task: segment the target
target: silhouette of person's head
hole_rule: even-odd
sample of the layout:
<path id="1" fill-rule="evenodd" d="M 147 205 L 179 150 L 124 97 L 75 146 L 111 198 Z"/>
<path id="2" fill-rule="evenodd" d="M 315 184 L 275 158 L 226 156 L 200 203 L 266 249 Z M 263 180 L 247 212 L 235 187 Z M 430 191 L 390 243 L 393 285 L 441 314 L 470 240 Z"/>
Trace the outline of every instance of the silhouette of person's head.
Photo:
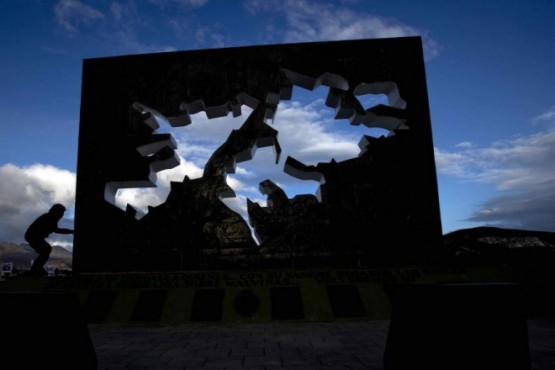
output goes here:
<path id="1" fill-rule="evenodd" d="M 60 219 L 62 218 L 64 214 L 66 209 L 63 205 L 59 204 L 54 204 L 50 209 L 48 212 L 58 219 Z"/>

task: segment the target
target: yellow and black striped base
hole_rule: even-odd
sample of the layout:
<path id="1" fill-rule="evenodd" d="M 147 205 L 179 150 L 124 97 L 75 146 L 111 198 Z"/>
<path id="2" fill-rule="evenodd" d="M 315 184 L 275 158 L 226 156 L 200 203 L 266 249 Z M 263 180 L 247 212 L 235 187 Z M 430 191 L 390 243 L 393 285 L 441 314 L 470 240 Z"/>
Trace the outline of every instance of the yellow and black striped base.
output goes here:
<path id="1" fill-rule="evenodd" d="M 500 270 L 493 268 L 443 267 L 419 267 L 355 269 L 322 269 L 246 271 L 215 271 L 83 274 L 60 277 L 15 277 L 0 284 L 0 291 L 28 291 L 69 292 L 77 294 L 88 323 L 137 323 L 144 322 L 166 324 L 209 321 L 214 322 L 329 321 L 360 319 L 375 320 L 388 319 L 391 311 L 387 290 L 389 286 L 401 284 L 431 284 L 451 282 L 477 282 L 500 281 Z"/>

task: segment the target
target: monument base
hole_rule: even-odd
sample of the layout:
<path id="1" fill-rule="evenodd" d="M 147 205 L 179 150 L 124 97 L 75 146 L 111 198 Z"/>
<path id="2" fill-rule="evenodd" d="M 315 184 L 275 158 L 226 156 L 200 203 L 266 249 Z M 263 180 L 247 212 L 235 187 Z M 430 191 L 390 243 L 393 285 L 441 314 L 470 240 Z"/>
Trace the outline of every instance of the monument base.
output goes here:
<path id="1" fill-rule="evenodd" d="M 521 285 L 510 283 L 459 283 L 459 284 L 403 285 L 392 287 L 388 293 L 392 303 L 392 313 L 384 356 L 384 369 L 389 370 L 405 370 L 419 368 L 434 370 L 448 369 L 455 370 L 487 370 L 491 369 L 524 370 L 530 369 L 530 360 L 524 290 Z"/>
<path id="2" fill-rule="evenodd" d="M 215 271 L 108 273 L 99 273 L 47 278 L 19 277 L 13 278 L 0 284 L 0 291 L 36 291 L 77 293 L 88 323 L 143 323 L 178 324 L 190 322 L 257 322 L 302 321 L 378 320 L 390 319 L 391 307 L 387 293 L 388 286 L 400 284 L 430 284 L 456 282 L 495 282 L 503 279 L 501 270 L 493 267 L 438 267 L 411 266 L 395 268 L 328 269 L 282 269 L 258 271 Z"/>
<path id="3" fill-rule="evenodd" d="M 51 357 L 55 359 L 57 369 L 75 369 L 92 370 L 97 369 L 97 360 L 96 353 L 77 298 L 74 293 L 25 291 L 14 292 L 0 291 L 0 323 L 4 333 L 0 338 L 0 348 L 2 348 L 3 359 L 18 368 L 33 369 L 45 367 Z"/>

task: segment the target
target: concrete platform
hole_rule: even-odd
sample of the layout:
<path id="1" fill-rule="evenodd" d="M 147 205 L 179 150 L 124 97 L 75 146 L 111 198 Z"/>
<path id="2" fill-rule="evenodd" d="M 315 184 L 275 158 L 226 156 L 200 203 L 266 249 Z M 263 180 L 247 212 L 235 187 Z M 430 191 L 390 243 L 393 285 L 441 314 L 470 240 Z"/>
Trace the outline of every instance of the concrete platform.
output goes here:
<path id="1" fill-rule="evenodd" d="M 389 326 L 388 320 L 337 322 L 231 323 L 190 323 L 173 326 L 88 324 L 89 330 L 97 355 L 99 369 L 200 369 L 227 370 L 240 369 L 263 370 L 285 369 L 298 370 L 324 369 L 333 370 L 366 370 L 383 369 L 383 357 Z M 532 370 L 542 370 L 555 369 L 555 317 L 550 317 L 528 318 L 529 344 Z"/>
<path id="2" fill-rule="evenodd" d="M 118 274 L 64 278 L 14 278 L 0 284 L 0 294 L 5 293 L 5 299 L 17 292 L 47 297 L 61 295 L 75 298 L 73 322 L 82 322 L 88 328 L 97 359 L 98 369 L 251 369 L 260 370 L 283 369 L 384 369 L 383 358 L 390 324 L 389 303 L 384 288 L 388 283 L 435 283 L 447 281 L 495 281 L 498 275 L 490 271 L 402 269 L 382 270 L 368 271 L 330 271 L 326 272 L 300 271 L 264 272 L 262 280 L 253 280 L 258 275 L 237 273 L 188 273 L 156 275 L 138 274 L 130 276 Z M 532 370 L 555 369 L 555 316 L 552 310 L 535 310 L 528 297 L 526 320 Z M 217 305 L 206 299 L 197 306 L 199 292 L 221 292 Z M 294 315 L 289 315 L 295 294 L 282 294 L 283 287 L 288 293 L 292 288 L 297 288 L 300 305 Z M 20 323 L 29 315 L 17 312 L 4 316 L 14 322 L 18 315 Z M 251 305 L 245 291 L 259 297 L 260 306 Z M 279 278 L 280 284 L 274 285 L 270 279 Z M 420 325 L 419 331 L 433 332 Z M 453 317 L 455 323 L 460 316 L 458 312 Z M 210 311 L 218 307 L 218 316 Z M 67 341 L 67 335 L 60 333 L 60 337 Z M 418 315 L 417 321 L 428 320 Z M 351 309 L 358 303 L 358 310 Z M 9 308 L 9 303 L 0 307 Z M 58 305 L 66 306 L 59 300 Z"/>

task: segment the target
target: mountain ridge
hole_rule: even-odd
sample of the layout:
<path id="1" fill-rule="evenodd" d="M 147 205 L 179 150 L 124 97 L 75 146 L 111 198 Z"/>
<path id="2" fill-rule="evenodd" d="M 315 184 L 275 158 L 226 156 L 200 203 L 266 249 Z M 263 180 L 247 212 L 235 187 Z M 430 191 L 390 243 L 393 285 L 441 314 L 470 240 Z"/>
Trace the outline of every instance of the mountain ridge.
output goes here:
<path id="1" fill-rule="evenodd" d="M 37 257 L 37 253 L 26 243 L 17 244 L 12 242 L 0 242 L 0 263 L 7 262 L 12 262 L 14 269 L 23 270 L 29 269 L 33 260 Z M 58 269 L 67 270 L 72 268 L 72 253 L 64 248 L 59 246 L 54 245 L 49 258 L 46 264 Z"/>
<path id="2" fill-rule="evenodd" d="M 444 250 L 449 259 L 485 262 L 505 262 L 509 259 L 520 264 L 533 258 L 536 262 L 547 263 L 555 262 L 555 232 L 519 229 L 514 229 L 485 226 L 481 226 L 473 228 L 461 229 L 444 234 L 442 238 Z M 30 269 L 31 262 L 38 254 L 26 243 L 0 242 L 0 262 L 13 262 L 15 269 Z M 58 246 L 53 246 L 53 250 L 47 263 L 59 269 L 72 269 L 72 252 Z M 524 256 L 524 261 L 518 261 Z M 545 256 L 548 260 L 542 260 Z"/>

